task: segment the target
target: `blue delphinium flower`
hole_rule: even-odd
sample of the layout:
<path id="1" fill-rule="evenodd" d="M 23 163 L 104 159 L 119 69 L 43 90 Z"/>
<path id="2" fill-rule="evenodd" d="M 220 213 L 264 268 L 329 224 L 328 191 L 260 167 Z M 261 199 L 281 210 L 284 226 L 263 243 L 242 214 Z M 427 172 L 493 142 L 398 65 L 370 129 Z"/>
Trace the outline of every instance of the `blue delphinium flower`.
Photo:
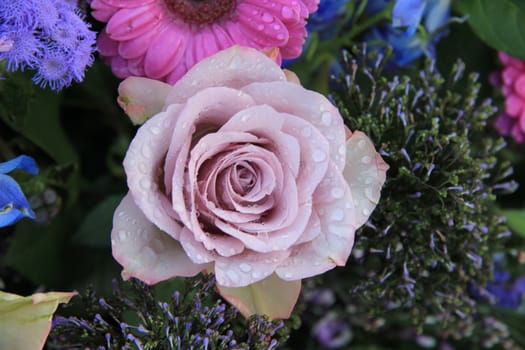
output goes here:
<path id="1" fill-rule="evenodd" d="M 38 168 L 34 159 L 28 156 L 22 155 L 18 157 L 0 164 L 0 227 L 4 227 L 15 223 L 25 217 L 33 219 L 35 218 L 35 214 L 31 208 L 25 196 L 17 182 L 10 176 L 5 174 L 15 170 L 23 170 L 31 174 L 36 175 L 38 172 Z"/>
<path id="2" fill-rule="evenodd" d="M 318 7 L 318 10 L 311 15 L 308 19 L 308 22 L 306 27 L 309 33 L 316 32 L 321 39 L 330 39 L 335 33 L 336 28 L 335 24 L 338 18 L 344 15 L 346 6 L 350 0 L 321 0 Z"/>
<path id="3" fill-rule="evenodd" d="M 396 0 L 392 12 L 392 23 L 374 28 L 365 36 L 365 40 L 370 43 L 371 47 L 380 49 L 386 45 L 392 46 L 394 51 L 393 63 L 398 66 L 406 66 L 418 58 L 424 55 L 435 58 L 435 46 L 443 34 L 443 27 L 447 22 L 450 16 L 450 6 L 451 0 Z M 389 3 L 384 0 L 372 0 L 370 6 L 375 12 L 379 11 Z"/>
<path id="4" fill-rule="evenodd" d="M 9 47 L 0 51 L 0 60 L 6 60 L 6 67 L 8 71 L 31 69 L 36 71 L 33 81 L 42 87 L 48 86 L 52 89 L 58 91 L 70 85 L 73 80 L 79 82 L 83 79 L 86 67 L 92 64 L 95 39 L 96 34 L 89 29 L 89 24 L 84 22 L 79 11 L 72 2 L 65 0 L 12 0 L 0 2 L 0 41 L 10 43 Z"/>

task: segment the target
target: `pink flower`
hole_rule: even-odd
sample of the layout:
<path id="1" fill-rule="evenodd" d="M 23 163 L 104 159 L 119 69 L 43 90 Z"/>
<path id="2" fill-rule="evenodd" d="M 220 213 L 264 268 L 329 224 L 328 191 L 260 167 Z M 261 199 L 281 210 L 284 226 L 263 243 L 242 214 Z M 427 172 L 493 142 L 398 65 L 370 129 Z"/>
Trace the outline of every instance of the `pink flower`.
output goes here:
<path id="1" fill-rule="evenodd" d="M 511 57 L 500 51 L 499 57 L 504 66 L 502 69 L 491 76 L 491 81 L 495 86 L 500 87 L 505 99 L 505 106 L 504 110 L 497 118 L 494 125 L 499 132 L 504 136 L 512 136 L 517 143 L 525 143 L 525 61 Z"/>
<path id="2" fill-rule="evenodd" d="M 272 317 L 288 317 L 297 299 L 302 279 L 345 265 L 353 246 L 355 230 L 365 223 L 378 202 L 388 167 L 363 132 L 348 132 L 337 109 L 322 95 L 287 80 L 285 74 L 275 62 L 255 49 L 235 46 L 201 61 L 173 86 L 142 78 L 129 78 L 120 85 L 120 101 L 123 106 L 151 105 L 140 110 L 160 111 L 142 125 L 130 145 L 124 161 L 130 191 L 115 212 L 112 239 L 113 256 L 124 267 L 123 278 L 135 277 L 151 284 L 176 276 L 192 276 L 203 270 L 215 272 L 220 293 L 240 309 L 243 314 L 264 313 Z M 159 103 L 159 96 L 166 96 L 164 103 Z"/>
<path id="3" fill-rule="evenodd" d="M 91 4 L 93 17 L 108 24 L 98 37 L 98 48 L 101 55 L 111 66 L 114 74 L 121 78 L 132 76 L 142 76 L 164 81 L 172 84 L 199 61 L 221 50 L 236 44 L 262 49 L 277 47 L 284 58 L 293 58 L 300 55 L 306 35 L 305 25 L 307 16 L 316 10 L 319 0 L 286 0 L 270 1 L 248 0 L 217 0 L 213 1 L 179 0 L 92 0 Z"/>

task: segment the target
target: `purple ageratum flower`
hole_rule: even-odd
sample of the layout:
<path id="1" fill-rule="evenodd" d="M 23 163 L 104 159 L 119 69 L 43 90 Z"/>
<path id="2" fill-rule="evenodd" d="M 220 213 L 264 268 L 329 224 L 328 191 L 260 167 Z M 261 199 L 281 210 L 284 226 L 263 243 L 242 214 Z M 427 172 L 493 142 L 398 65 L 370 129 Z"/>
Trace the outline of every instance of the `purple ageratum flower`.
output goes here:
<path id="1" fill-rule="evenodd" d="M 0 50 L 0 60 L 5 58 L 7 71 L 30 69 L 37 70 L 32 80 L 42 87 L 48 86 L 53 90 L 58 91 L 70 85 L 73 80 L 78 82 L 82 81 L 86 67 L 92 64 L 95 39 L 95 33 L 89 29 L 89 24 L 84 22 L 79 11 L 69 0 L 11 0 L 0 2 L 0 43 L 10 43 L 9 50 Z"/>
<path id="2" fill-rule="evenodd" d="M 398 66 L 405 66 L 423 55 L 434 58 L 435 56 L 435 46 L 438 41 L 443 35 L 442 27 L 446 24 L 450 16 L 450 6 L 451 0 L 396 0 L 393 8 L 392 19 L 392 23 L 382 26 L 374 28 L 365 36 L 365 40 L 370 43 L 370 46 L 381 50 L 387 44 L 392 46 L 394 51 L 393 63 Z M 374 12 L 378 12 L 389 3 L 384 0 L 372 0 L 369 8 L 373 9 Z"/>
<path id="3" fill-rule="evenodd" d="M 24 217 L 34 219 L 35 215 L 28 202 L 19 185 L 13 178 L 6 174 L 15 170 L 23 170 L 31 174 L 36 175 L 38 172 L 38 168 L 34 159 L 28 156 L 22 155 L 21 156 L 0 164 L 0 227 L 3 227 L 14 224 Z"/>

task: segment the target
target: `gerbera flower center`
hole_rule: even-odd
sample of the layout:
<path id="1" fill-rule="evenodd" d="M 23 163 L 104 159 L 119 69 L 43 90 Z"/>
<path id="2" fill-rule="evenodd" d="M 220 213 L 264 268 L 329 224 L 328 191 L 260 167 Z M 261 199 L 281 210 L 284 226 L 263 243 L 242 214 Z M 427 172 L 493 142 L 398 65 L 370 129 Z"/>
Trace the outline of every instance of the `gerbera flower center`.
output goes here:
<path id="1" fill-rule="evenodd" d="M 166 0 L 166 4 L 169 10 L 176 16 L 187 22 L 190 22 L 200 24 L 211 24 L 231 13 L 235 8 L 238 0 Z"/>

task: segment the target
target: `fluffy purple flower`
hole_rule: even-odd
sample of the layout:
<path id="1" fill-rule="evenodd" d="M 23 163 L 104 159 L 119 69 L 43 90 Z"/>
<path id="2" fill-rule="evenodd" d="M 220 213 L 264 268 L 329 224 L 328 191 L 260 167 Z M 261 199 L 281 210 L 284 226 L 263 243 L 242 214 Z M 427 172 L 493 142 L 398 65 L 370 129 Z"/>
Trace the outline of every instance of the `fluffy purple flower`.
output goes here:
<path id="1" fill-rule="evenodd" d="M 334 313 L 329 313 L 315 324 L 313 328 L 313 334 L 317 340 L 323 347 L 323 348 L 332 349 L 340 348 L 348 344 L 351 340 L 353 336 L 350 326 L 345 322 L 337 317 Z"/>
<path id="2" fill-rule="evenodd" d="M 78 82 L 82 81 L 86 67 L 92 64 L 95 39 L 95 33 L 89 29 L 89 24 L 84 22 L 78 10 L 69 0 L 11 0 L 0 2 L 0 48 L 10 44 L 8 49 L 0 49 L 0 60 L 6 60 L 6 69 L 10 71 L 29 69 L 36 70 L 33 81 L 42 87 L 48 86 L 52 89 L 58 91 L 70 85 L 73 80 Z"/>

